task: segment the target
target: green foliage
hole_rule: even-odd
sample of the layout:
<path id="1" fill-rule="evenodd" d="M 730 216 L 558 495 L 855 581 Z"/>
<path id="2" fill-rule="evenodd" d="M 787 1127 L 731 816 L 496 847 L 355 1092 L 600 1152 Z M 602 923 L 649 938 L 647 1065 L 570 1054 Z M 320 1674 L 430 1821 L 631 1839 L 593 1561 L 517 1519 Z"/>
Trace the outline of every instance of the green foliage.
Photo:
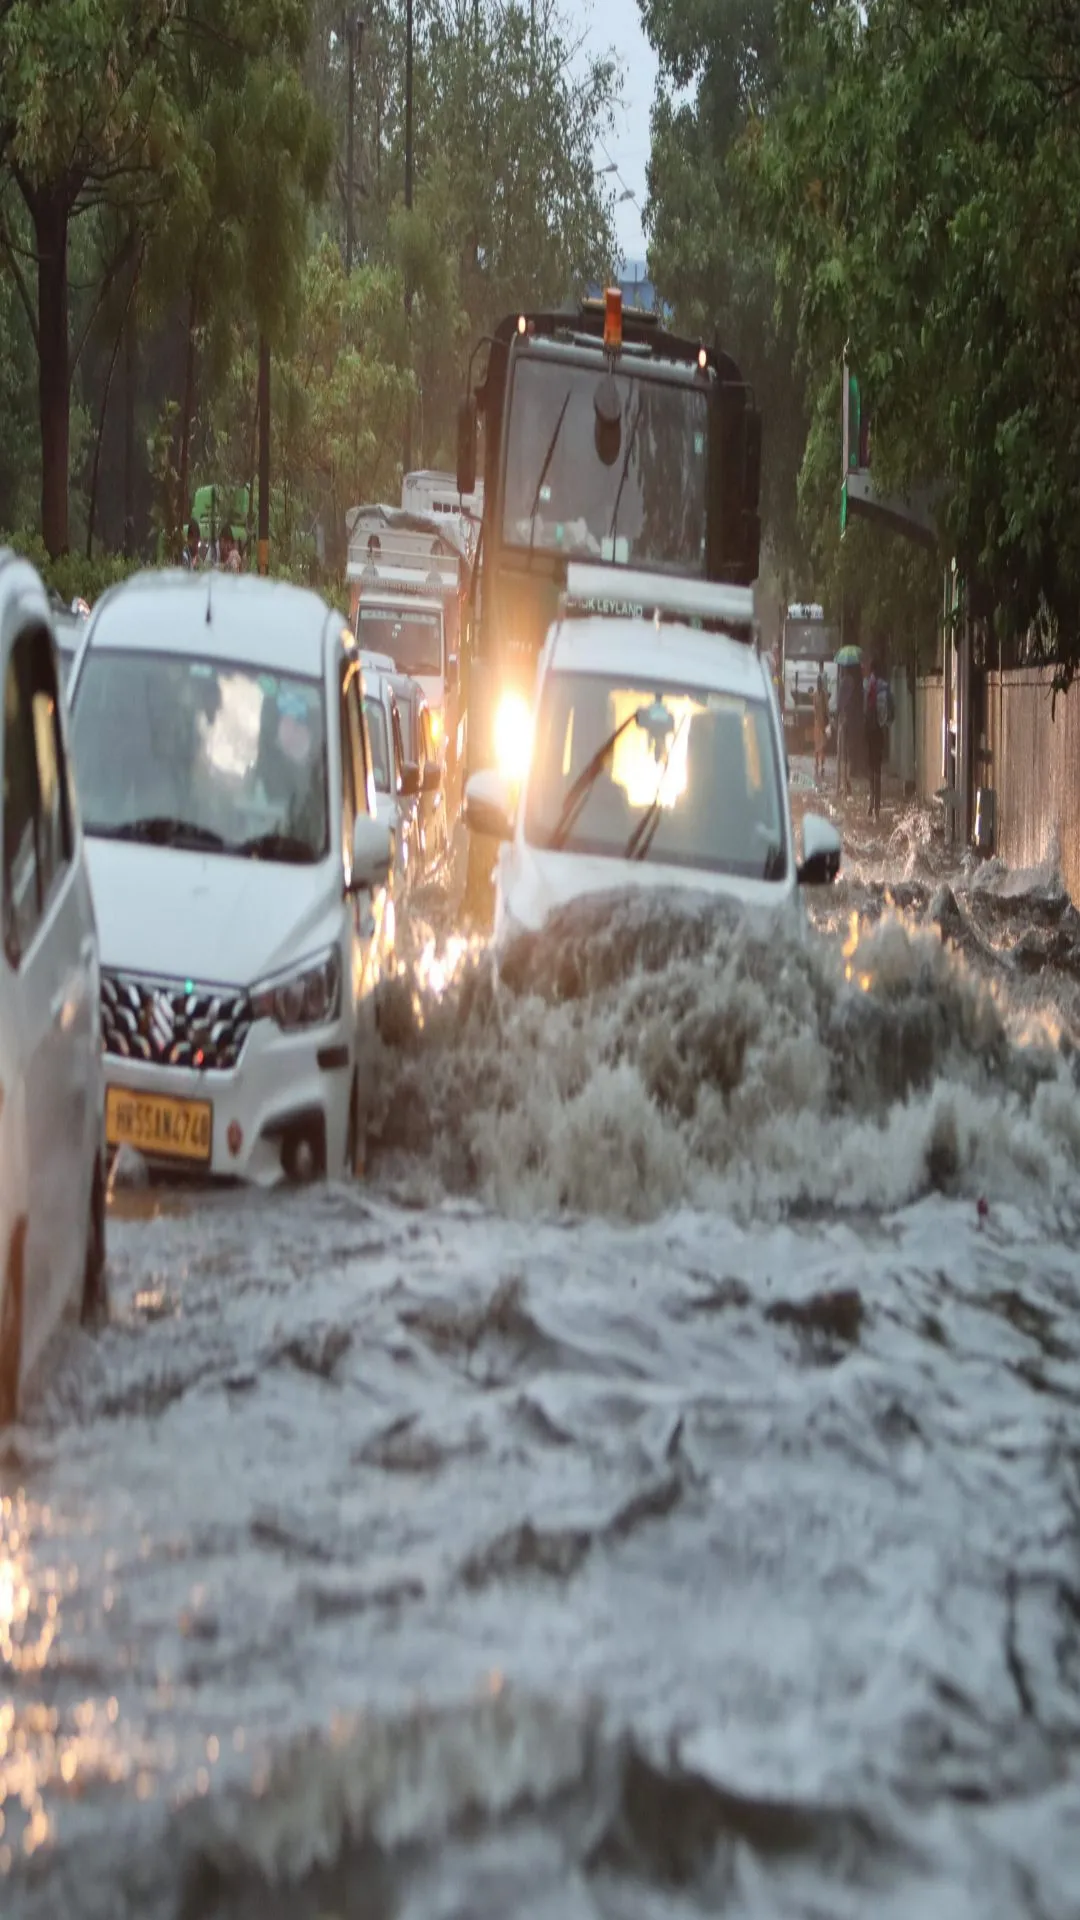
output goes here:
<path id="1" fill-rule="evenodd" d="M 18 530 L 12 533 L 0 532 L 0 548 L 8 547 L 30 561 L 41 575 L 46 585 L 55 590 L 68 606 L 76 597 L 82 597 L 91 605 L 111 586 L 137 572 L 144 563 L 135 559 L 126 560 L 122 555 L 101 555 L 89 563 L 81 556 L 69 554 L 54 558 L 50 557 L 39 533 Z"/>
<path id="2" fill-rule="evenodd" d="M 960 0 L 946 8 L 884 0 L 859 8 L 843 0 L 786 0 L 779 10 L 785 84 L 748 148 L 761 220 L 775 231 L 781 279 L 798 303 L 801 346 L 823 384 L 847 340 L 873 411 L 873 465 L 884 486 L 940 482 L 942 539 L 993 609 L 1005 636 L 1021 634 L 1041 612 L 1057 623 L 1067 675 L 1080 643 L 1080 532 L 1073 506 L 1080 474 L 1078 319 L 1075 266 L 1080 238 L 1080 151 L 1074 117 L 1080 58 L 1071 11 L 1052 0 Z"/>
<path id="3" fill-rule="evenodd" d="M 592 169 L 594 138 L 607 125 L 617 86 L 610 60 L 585 61 L 557 0 L 429 0 L 415 9 L 415 196 L 404 208 L 405 0 L 378 0 L 366 12 L 353 109 L 355 249 L 353 274 L 343 272 L 346 66 L 338 0 L 0 0 L 0 396 L 7 432 L 0 453 L 0 517 L 26 525 L 38 486 L 46 545 L 57 555 L 86 530 L 92 476 L 98 523 L 113 504 L 118 467 L 132 471 L 146 550 L 174 557 L 193 487 L 200 481 L 254 483 L 256 460 L 256 365 L 260 333 L 273 343 L 271 540 L 274 563 L 311 577 L 320 526 L 330 567 L 342 559 L 345 509 L 370 497 L 398 498 L 408 418 L 414 464 L 449 463 L 465 352 L 506 310 L 524 302 L 561 302 L 613 263 L 612 197 Z"/>

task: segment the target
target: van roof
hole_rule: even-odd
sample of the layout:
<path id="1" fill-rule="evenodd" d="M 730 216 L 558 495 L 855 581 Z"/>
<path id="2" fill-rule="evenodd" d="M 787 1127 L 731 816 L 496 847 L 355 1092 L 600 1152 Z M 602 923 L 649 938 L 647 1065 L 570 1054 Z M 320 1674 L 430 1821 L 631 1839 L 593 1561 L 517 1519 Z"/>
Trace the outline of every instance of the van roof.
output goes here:
<path id="1" fill-rule="evenodd" d="M 99 600 L 90 617 L 90 646 L 145 652 L 163 652 L 228 661 L 322 679 L 327 639 L 339 632 L 343 648 L 354 645 L 353 635 L 340 616 L 315 592 L 285 582 L 219 571 L 174 569 L 139 573 L 111 589 Z"/>

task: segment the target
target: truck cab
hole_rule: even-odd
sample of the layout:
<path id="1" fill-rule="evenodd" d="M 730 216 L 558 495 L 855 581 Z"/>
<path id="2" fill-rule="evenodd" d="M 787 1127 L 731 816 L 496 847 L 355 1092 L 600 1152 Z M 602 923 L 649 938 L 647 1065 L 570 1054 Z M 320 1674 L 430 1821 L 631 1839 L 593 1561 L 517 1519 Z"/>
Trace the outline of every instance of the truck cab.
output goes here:
<path id="1" fill-rule="evenodd" d="M 498 764 L 519 771 L 538 654 L 557 615 L 570 564 L 585 561 L 604 572 L 597 610 L 622 608 L 627 575 L 640 570 L 749 587 L 758 575 L 761 418 L 737 364 L 721 350 L 667 332 L 656 315 L 623 310 L 619 290 L 610 289 L 602 301 L 585 301 L 577 311 L 511 314 L 499 325 L 487 346 L 483 380 L 469 386 L 459 414 L 457 483 L 463 499 L 476 489 L 478 427 L 484 425 L 483 520 L 472 573 L 462 652 L 462 699 L 466 716 L 465 773 Z M 477 919 L 486 917 L 493 850 L 473 835 L 470 839 L 468 896 Z"/>

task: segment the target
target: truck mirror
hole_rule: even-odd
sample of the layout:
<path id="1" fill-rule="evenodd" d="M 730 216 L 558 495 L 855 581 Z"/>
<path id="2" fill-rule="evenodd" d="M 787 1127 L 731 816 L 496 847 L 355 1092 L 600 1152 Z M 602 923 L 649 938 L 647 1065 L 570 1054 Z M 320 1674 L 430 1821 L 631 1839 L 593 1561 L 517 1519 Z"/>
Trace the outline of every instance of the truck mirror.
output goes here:
<path id="1" fill-rule="evenodd" d="M 460 403 L 458 417 L 457 456 L 457 486 L 460 495 L 472 495 L 476 484 L 476 468 L 477 412 L 475 398 L 471 393 Z"/>
<path id="2" fill-rule="evenodd" d="M 613 466 L 620 452 L 622 411 L 619 389 L 614 377 L 608 372 L 598 383 L 594 393 L 594 436 L 598 456 L 604 465 Z"/>

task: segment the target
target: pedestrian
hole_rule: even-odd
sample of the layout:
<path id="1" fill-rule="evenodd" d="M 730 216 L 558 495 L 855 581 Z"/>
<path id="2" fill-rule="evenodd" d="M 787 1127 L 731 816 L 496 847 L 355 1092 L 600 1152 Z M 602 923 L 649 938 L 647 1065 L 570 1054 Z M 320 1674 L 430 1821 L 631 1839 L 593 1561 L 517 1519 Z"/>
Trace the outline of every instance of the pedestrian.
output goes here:
<path id="1" fill-rule="evenodd" d="M 868 781 L 868 817 L 877 821 L 880 815 L 882 767 L 888 720 L 888 684 L 880 674 L 878 662 L 873 660 L 865 692 L 865 715 Z"/>
<path id="2" fill-rule="evenodd" d="M 200 560 L 200 530 L 198 521 L 193 517 L 189 522 L 187 530 L 187 539 L 181 554 L 181 565 L 187 569 L 199 568 Z"/>
<path id="3" fill-rule="evenodd" d="M 241 571 L 241 558 L 238 544 L 234 537 L 230 534 L 228 551 L 225 562 L 227 570 L 237 574 Z"/>
<path id="4" fill-rule="evenodd" d="M 845 666 L 840 670 L 838 684 L 837 713 L 837 795 L 850 796 L 852 791 L 851 782 L 851 761 L 852 733 L 857 711 L 858 670 Z"/>
<path id="5" fill-rule="evenodd" d="M 828 688 L 823 665 L 819 666 L 813 701 L 815 775 L 815 782 L 819 784 L 824 780 L 826 750 L 829 716 L 829 701 Z"/>

